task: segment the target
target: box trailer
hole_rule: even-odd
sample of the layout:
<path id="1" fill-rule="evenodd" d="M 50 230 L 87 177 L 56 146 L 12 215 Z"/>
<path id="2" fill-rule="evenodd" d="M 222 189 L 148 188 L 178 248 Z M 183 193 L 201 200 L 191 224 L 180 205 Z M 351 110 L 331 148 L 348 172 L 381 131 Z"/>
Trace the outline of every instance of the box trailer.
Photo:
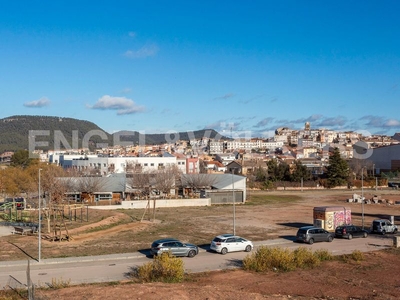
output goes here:
<path id="1" fill-rule="evenodd" d="M 335 231 L 336 227 L 346 224 L 351 224 L 351 210 L 349 207 L 341 206 L 322 206 L 320 207 L 314 207 L 313 212 L 313 222 L 314 226 L 320 227 L 326 230 L 331 231 Z"/>

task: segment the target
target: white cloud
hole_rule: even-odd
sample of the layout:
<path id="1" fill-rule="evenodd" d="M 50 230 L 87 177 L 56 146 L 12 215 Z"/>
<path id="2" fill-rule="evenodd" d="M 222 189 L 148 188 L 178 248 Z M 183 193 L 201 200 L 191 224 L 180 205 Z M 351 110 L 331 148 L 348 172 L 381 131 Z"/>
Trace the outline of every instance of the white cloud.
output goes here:
<path id="1" fill-rule="evenodd" d="M 132 38 L 136 37 L 136 32 L 131 31 L 131 32 L 128 33 L 129 37 L 133 37 Z"/>
<path id="2" fill-rule="evenodd" d="M 103 95 L 93 106 L 89 107 L 93 109 L 108 110 L 117 110 L 117 114 L 119 115 L 132 114 L 136 113 L 141 112 L 145 109 L 143 108 L 145 107 L 136 105 L 134 101 L 125 97 L 115 97 L 108 95 Z"/>
<path id="3" fill-rule="evenodd" d="M 39 108 L 47 106 L 50 104 L 50 100 L 46 97 L 43 97 L 38 100 L 31 101 L 29 102 L 25 102 L 23 105 L 26 107 L 30 107 Z"/>
<path id="4" fill-rule="evenodd" d="M 400 121 L 392 119 L 389 119 L 389 121 L 388 119 L 384 125 L 388 127 L 400 127 Z"/>
<path id="5" fill-rule="evenodd" d="M 157 45 L 153 44 L 151 45 L 147 45 L 137 50 L 129 50 L 124 53 L 124 55 L 125 57 L 134 59 L 137 58 L 143 58 L 147 57 L 154 56 L 158 53 L 159 49 Z"/>

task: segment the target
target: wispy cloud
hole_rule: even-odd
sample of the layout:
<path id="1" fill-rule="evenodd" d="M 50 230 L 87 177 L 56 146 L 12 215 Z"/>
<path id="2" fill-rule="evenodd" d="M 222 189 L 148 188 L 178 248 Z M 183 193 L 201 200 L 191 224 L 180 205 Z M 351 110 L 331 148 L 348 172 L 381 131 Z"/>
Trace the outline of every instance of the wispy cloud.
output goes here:
<path id="1" fill-rule="evenodd" d="M 136 32 L 130 31 L 128 34 L 128 36 L 133 38 L 136 37 L 137 33 L 136 35 Z"/>
<path id="2" fill-rule="evenodd" d="M 269 118 L 265 118 L 260 121 L 255 125 L 253 126 L 256 128 L 262 128 L 270 124 L 271 124 L 271 122 L 275 119 L 271 117 L 267 117 Z"/>
<path id="3" fill-rule="evenodd" d="M 25 102 L 23 105 L 26 107 L 40 108 L 43 107 L 50 105 L 50 101 L 51 102 L 47 97 L 43 97 L 38 100 L 31 101 L 29 102 Z"/>
<path id="4" fill-rule="evenodd" d="M 133 90 L 130 88 L 125 88 L 121 90 L 120 93 L 123 94 L 128 94 Z"/>
<path id="5" fill-rule="evenodd" d="M 378 116 L 366 115 L 368 116 L 361 117 L 360 120 L 366 121 L 366 124 L 364 125 L 375 127 L 381 127 L 384 122 L 385 122 L 385 118 Z"/>
<path id="6" fill-rule="evenodd" d="M 338 117 L 325 118 L 317 123 L 318 126 L 321 127 L 326 127 L 324 126 L 333 127 L 337 126 L 341 127 L 345 125 L 347 121 L 347 120 L 345 117 L 341 116 L 336 116 Z"/>
<path id="7" fill-rule="evenodd" d="M 300 123 L 311 122 L 315 122 L 320 120 L 324 118 L 324 116 L 319 114 L 314 114 L 306 118 L 303 118 L 291 121 L 294 123 Z"/>
<path id="8" fill-rule="evenodd" d="M 235 96 L 236 95 L 232 93 L 229 93 L 225 94 L 225 95 L 214 98 L 213 100 L 225 100 L 231 98 Z"/>
<path id="9" fill-rule="evenodd" d="M 144 107 L 136 105 L 134 101 L 125 97 L 114 97 L 109 95 L 105 95 L 98 99 L 98 100 L 93 106 L 89 106 L 89 108 L 93 109 L 108 110 L 117 110 L 117 114 L 120 115 L 133 114 L 144 111 Z"/>
<path id="10" fill-rule="evenodd" d="M 241 102 L 239 103 L 248 104 L 253 101 L 258 99 L 264 96 L 262 95 L 257 95 L 253 97 L 246 100 L 239 101 Z"/>
<path id="11" fill-rule="evenodd" d="M 131 59 L 135 59 L 149 57 L 154 56 L 158 53 L 159 49 L 157 45 L 153 44 L 149 45 L 146 45 L 137 50 L 127 50 L 124 54 L 124 56 Z"/>
<path id="12" fill-rule="evenodd" d="M 392 119 L 388 119 L 384 117 L 378 116 L 368 115 L 361 118 L 359 119 L 361 120 L 365 120 L 366 122 L 366 124 L 364 125 L 378 128 L 400 128 L 400 120 Z"/>

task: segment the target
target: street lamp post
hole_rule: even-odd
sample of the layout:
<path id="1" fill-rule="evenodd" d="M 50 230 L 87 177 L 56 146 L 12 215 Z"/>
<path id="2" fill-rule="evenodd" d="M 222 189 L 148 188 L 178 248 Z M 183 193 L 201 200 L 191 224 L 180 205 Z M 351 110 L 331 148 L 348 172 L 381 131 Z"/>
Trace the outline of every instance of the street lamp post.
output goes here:
<path id="1" fill-rule="evenodd" d="M 363 174 L 364 166 L 362 169 L 361 184 L 362 182 L 361 190 L 362 188 L 361 193 L 362 209 L 362 229 L 364 229 L 364 197 L 363 182 L 363 176 L 364 178 Z"/>
<path id="2" fill-rule="evenodd" d="M 235 213 L 236 215 L 235 208 L 235 198 L 234 181 L 234 168 L 232 168 L 232 189 L 233 205 L 233 235 L 236 235 L 236 231 L 235 226 L 236 228 Z"/>
<path id="3" fill-rule="evenodd" d="M 375 175 L 375 164 L 373 164 L 373 176 L 375 179 L 375 190 L 377 190 L 377 183 L 378 185 L 377 177 Z"/>
<path id="4" fill-rule="evenodd" d="M 41 169 L 39 169 L 39 173 L 38 188 L 38 223 L 39 221 L 38 228 L 38 262 L 42 261 L 41 260 L 41 185 L 40 181 L 41 177 Z"/>

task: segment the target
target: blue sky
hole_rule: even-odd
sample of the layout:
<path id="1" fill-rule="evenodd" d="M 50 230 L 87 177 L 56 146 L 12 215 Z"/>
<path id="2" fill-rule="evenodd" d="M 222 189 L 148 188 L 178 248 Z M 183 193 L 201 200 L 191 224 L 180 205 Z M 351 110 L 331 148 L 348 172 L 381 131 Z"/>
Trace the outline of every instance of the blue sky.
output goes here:
<path id="1" fill-rule="evenodd" d="M 210 128 L 226 134 L 246 131 L 257 137 L 269 136 L 277 127 L 302 128 L 307 120 L 313 128 L 360 131 L 364 133 L 391 135 L 400 131 L 400 17 L 400 1 L 266 1 L 27 1 L 0 1 L 0 97 L 2 105 L 0 119 L 15 115 L 40 115 L 76 118 L 93 122 L 109 133 L 121 130 L 134 130 L 149 133 L 182 132 Z"/>

